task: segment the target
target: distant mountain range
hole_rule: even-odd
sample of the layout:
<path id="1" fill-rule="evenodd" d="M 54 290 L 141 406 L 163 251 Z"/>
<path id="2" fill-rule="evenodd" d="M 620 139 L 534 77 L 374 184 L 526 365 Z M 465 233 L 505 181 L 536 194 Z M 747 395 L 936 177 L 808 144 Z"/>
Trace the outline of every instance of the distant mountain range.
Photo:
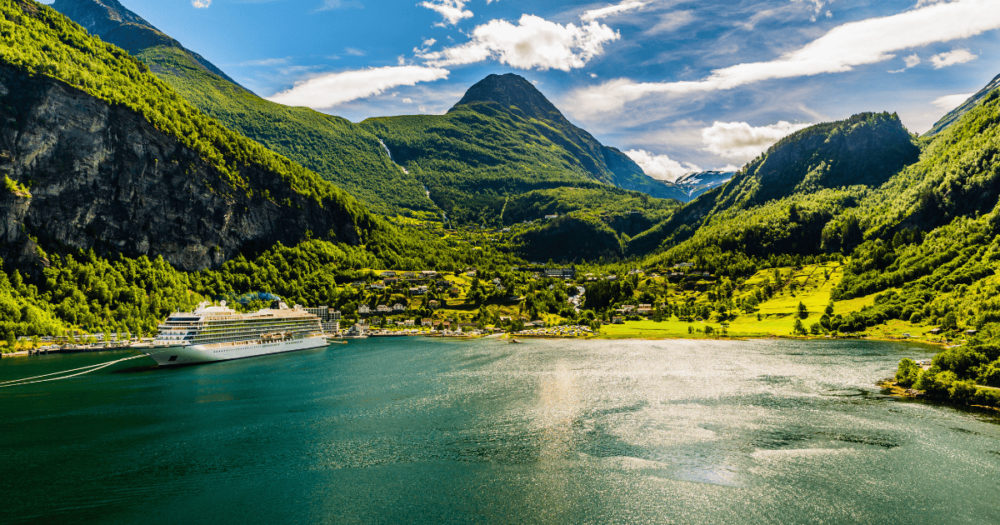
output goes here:
<path id="1" fill-rule="evenodd" d="M 672 182 L 663 182 L 663 184 L 672 189 L 678 191 L 680 195 L 671 197 L 684 202 L 688 202 L 696 198 L 700 195 L 714 188 L 725 184 L 735 176 L 737 172 L 717 171 L 706 171 L 704 172 L 695 172 L 686 174 Z"/>

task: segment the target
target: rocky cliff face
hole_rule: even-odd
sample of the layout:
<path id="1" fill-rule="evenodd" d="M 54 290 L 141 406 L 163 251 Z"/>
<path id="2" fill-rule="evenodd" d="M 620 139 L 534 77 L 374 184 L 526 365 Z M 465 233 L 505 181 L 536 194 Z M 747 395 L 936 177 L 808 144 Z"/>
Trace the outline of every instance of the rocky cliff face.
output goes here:
<path id="1" fill-rule="evenodd" d="M 279 242 L 293 244 L 310 233 L 354 244 L 361 242 L 359 231 L 370 226 L 368 216 L 359 217 L 328 202 L 320 203 L 295 193 L 284 180 L 260 167 L 239 166 L 242 177 L 249 182 L 248 188 L 231 188 L 220 173 L 191 150 L 156 129 L 141 116 L 125 108 L 113 106 L 47 77 L 31 76 L 8 66 L 0 66 L 0 179 L 5 176 L 29 188 L 30 196 L 0 187 L 0 258 L 25 268 L 46 263 L 39 248 L 51 252 L 93 249 L 100 255 L 161 256 L 184 271 L 217 266 L 241 251 L 255 252 Z"/>

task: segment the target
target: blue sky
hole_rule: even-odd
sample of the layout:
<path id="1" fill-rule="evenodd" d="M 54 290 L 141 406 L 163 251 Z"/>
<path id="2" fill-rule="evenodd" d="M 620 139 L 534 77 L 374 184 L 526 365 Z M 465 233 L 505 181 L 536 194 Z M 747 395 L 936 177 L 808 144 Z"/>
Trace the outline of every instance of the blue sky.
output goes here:
<path id="1" fill-rule="evenodd" d="M 601 2 L 493 0 L 120 0 L 124 5 L 202 55 L 259 95 L 292 105 L 305 105 L 355 121 L 374 116 L 446 112 L 471 85 L 489 73 L 515 72 L 529 79 L 573 121 L 605 143 L 629 152 L 651 176 L 671 179 L 687 171 L 741 165 L 784 135 L 809 124 L 844 118 L 861 111 L 896 111 L 910 131 L 923 133 L 941 116 L 1000 73 L 1000 0 L 628 0 Z"/>

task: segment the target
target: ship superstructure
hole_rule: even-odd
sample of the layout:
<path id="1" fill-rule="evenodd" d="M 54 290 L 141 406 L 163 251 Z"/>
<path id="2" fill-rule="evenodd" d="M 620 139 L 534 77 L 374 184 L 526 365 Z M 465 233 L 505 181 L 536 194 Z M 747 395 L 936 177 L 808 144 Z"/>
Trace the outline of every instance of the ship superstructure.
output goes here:
<path id="1" fill-rule="evenodd" d="M 170 315 L 158 328 L 158 333 L 148 354 L 161 366 L 188 364 L 236 359 L 326 346 L 319 317 L 307 312 L 299 304 L 290 309 L 283 302 L 276 308 L 262 309 L 254 313 L 242 314 L 227 307 L 224 301 L 217 306 L 203 303 L 192 313 L 177 312 Z"/>

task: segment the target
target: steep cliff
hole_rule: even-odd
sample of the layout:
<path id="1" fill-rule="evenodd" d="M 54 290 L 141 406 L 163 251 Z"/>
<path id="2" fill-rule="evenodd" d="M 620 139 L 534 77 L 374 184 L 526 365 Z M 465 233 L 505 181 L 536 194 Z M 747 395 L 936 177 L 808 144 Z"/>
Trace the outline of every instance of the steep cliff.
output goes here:
<path id="1" fill-rule="evenodd" d="M 0 187 L 0 257 L 23 268 L 45 263 L 42 250 L 93 249 L 99 254 L 160 255 L 179 268 L 193 270 L 216 266 L 241 251 L 257 251 L 278 242 L 293 243 L 312 233 L 354 244 L 360 243 L 364 229 L 372 227 L 371 218 L 345 209 L 328 200 L 306 196 L 294 191 L 291 185 L 262 166 L 244 162 L 235 164 L 246 185 L 235 189 L 213 164 L 150 124 L 143 116 L 119 105 L 111 105 L 52 78 L 28 74 L 10 66 L 0 64 L 0 174 L 29 188 L 30 195 Z"/>
<path id="2" fill-rule="evenodd" d="M 265 100 L 239 85 L 219 69 L 201 56 L 185 47 L 115 0 L 56 0 L 51 6 L 103 40 L 123 48 L 147 65 L 153 73 L 200 110 L 217 119 L 229 128 L 304 166 L 359 199 L 376 212 L 391 215 L 407 210 L 436 213 L 438 209 L 428 198 L 417 180 L 394 165 L 377 138 L 345 119 L 301 107 L 288 107 Z"/>

